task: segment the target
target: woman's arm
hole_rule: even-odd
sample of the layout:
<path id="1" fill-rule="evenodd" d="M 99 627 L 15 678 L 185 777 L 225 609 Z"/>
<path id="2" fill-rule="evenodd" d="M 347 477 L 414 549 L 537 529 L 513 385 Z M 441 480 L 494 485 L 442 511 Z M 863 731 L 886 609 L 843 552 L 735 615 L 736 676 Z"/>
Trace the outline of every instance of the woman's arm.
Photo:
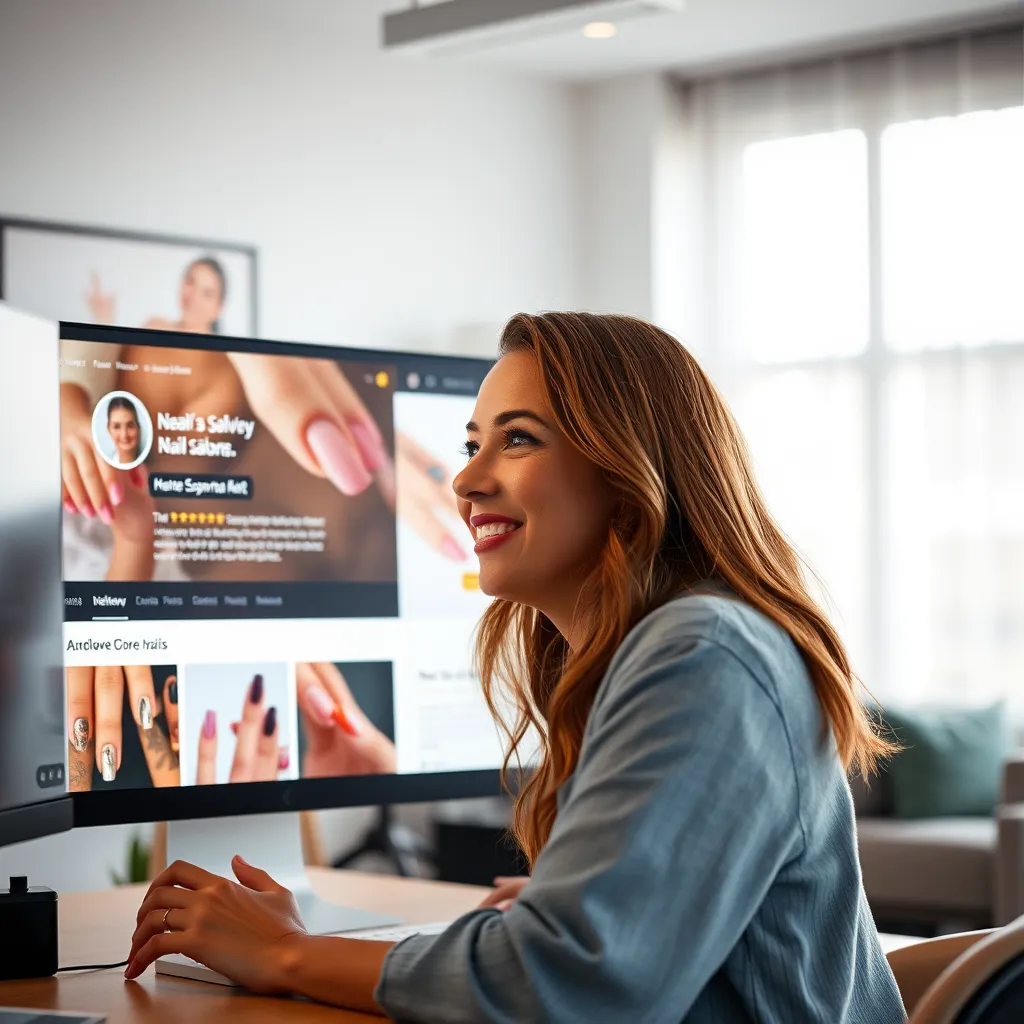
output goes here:
<path id="1" fill-rule="evenodd" d="M 281 990 L 333 1005 L 380 1015 L 385 1013 L 374 998 L 384 960 L 394 943 L 348 939 L 342 937 L 297 935 L 286 941 L 281 950 L 278 965 L 278 983 Z"/>

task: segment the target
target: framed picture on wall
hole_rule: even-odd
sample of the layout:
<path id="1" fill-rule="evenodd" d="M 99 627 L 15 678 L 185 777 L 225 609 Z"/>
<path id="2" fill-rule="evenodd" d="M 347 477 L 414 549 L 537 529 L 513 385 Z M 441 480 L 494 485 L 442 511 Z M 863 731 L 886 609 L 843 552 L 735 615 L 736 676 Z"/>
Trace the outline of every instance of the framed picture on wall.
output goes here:
<path id="1" fill-rule="evenodd" d="M 257 336 L 257 254 L 254 248 L 241 244 L 12 218 L 0 216 L 0 298 L 20 309 L 51 319 L 241 336 Z"/>

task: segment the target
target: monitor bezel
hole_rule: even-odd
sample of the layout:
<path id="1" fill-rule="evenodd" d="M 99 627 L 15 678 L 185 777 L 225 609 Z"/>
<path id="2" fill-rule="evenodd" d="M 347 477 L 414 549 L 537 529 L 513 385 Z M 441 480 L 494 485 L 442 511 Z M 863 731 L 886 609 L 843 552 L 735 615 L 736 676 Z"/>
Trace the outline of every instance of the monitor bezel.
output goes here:
<path id="1" fill-rule="evenodd" d="M 71 830 L 74 823 L 74 805 L 71 796 L 58 796 L 54 798 L 24 805 L 0 809 L 0 847 L 3 847 Z"/>
<path id="2" fill-rule="evenodd" d="M 92 826 L 383 805 L 498 796 L 503 792 L 499 768 L 460 771 L 369 775 L 266 782 L 71 793 L 75 827 Z M 422 351 L 359 348 L 340 345 L 197 334 L 60 321 L 60 340 L 151 345 L 155 347 L 236 351 L 321 358 L 335 357 L 367 362 L 384 362 L 397 359 L 426 359 L 489 368 L 495 360 L 479 357 Z"/>

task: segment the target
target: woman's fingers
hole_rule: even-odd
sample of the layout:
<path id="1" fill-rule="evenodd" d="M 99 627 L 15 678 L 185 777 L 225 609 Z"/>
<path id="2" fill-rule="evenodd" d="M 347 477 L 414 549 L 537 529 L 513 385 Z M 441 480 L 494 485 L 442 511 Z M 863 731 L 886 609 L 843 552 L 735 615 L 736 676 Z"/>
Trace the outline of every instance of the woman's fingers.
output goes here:
<path id="1" fill-rule="evenodd" d="M 174 753 L 178 752 L 180 747 L 179 732 L 178 687 L 176 675 L 169 675 L 165 681 L 163 695 L 164 712 L 167 723 L 171 749 Z"/>
<path id="2" fill-rule="evenodd" d="M 99 518 L 109 526 L 113 521 L 113 503 L 109 485 L 114 483 L 113 479 L 107 480 L 101 470 L 90 439 L 86 439 L 76 434 L 67 442 L 74 459 L 89 502 Z M 124 496 L 122 491 L 119 499 Z"/>
<path id="3" fill-rule="evenodd" d="M 255 777 L 257 749 L 264 718 L 264 708 L 263 704 L 264 686 L 262 674 L 256 674 L 246 692 L 237 736 L 234 756 L 229 778 L 230 782 L 252 781 Z"/>
<path id="4" fill-rule="evenodd" d="M 432 548 L 454 561 L 461 562 L 469 556 L 465 548 L 455 537 L 450 527 L 437 513 L 443 509 L 457 514 L 454 493 L 451 489 L 446 468 L 434 460 L 421 448 L 403 435 L 396 466 L 397 482 L 397 514 Z"/>
<path id="5" fill-rule="evenodd" d="M 317 682 L 317 690 L 312 690 L 308 697 L 319 701 L 318 691 L 325 694 L 332 705 L 329 717 L 341 730 L 354 738 L 362 735 L 368 723 L 362 714 L 341 672 L 333 663 L 327 662 L 309 663 Z M 327 704 L 321 704 L 321 709 L 325 708 Z"/>
<path id="6" fill-rule="evenodd" d="M 187 955 L 190 948 L 190 938 L 184 930 L 164 931 L 154 926 L 154 933 L 142 945 L 131 959 L 124 975 L 128 981 L 140 976 L 156 959 L 175 953 L 183 953 Z"/>
<path id="7" fill-rule="evenodd" d="M 94 729 L 93 667 L 74 666 L 66 669 L 68 745 L 68 783 L 70 792 L 90 791 L 92 784 Z"/>
<path id="8" fill-rule="evenodd" d="M 272 706 L 266 709 L 261 725 L 257 742 L 253 776 L 254 781 L 271 781 L 277 779 L 280 758 L 279 733 L 276 707 Z"/>
<path id="9" fill-rule="evenodd" d="M 339 491 L 347 495 L 359 494 L 370 485 L 372 479 L 347 421 L 339 415 L 334 401 L 324 388 L 309 362 L 273 356 L 233 353 L 229 357 L 239 374 L 247 399 L 259 418 L 292 457 L 310 473 L 328 478 Z"/>
<path id="10" fill-rule="evenodd" d="M 156 696 L 150 666 L 125 666 L 124 670 L 132 715 L 141 732 L 148 732 L 153 728 L 156 714 Z"/>
<path id="11" fill-rule="evenodd" d="M 382 469 L 390 460 L 377 424 L 337 363 L 327 360 L 318 360 L 309 367 L 317 376 L 330 399 L 337 414 L 347 423 L 366 468 L 371 473 L 375 473 Z"/>
<path id="12" fill-rule="evenodd" d="M 217 728 L 216 715 L 214 711 L 208 710 L 205 715 L 198 743 L 198 754 L 196 778 L 196 785 L 211 785 L 216 783 L 217 737 Z"/>
<path id="13" fill-rule="evenodd" d="M 90 519 L 95 517 L 95 510 L 79 471 L 75 452 L 66 445 L 62 450 L 62 480 L 64 488 L 77 509 L 85 516 Z"/>
<path id="14" fill-rule="evenodd" d="M 161 911 L 172 908 L 184 909 L 192 906 L 198 897 L 195 890 L 175 885 L 155 885 L 148 892 L 137 913 L 137 926 L 141 924 L 148 915 L 155 910 Z"/>
<path id="15" fill-rule="evenodd" d="M 94 693 L 96 726 L 96 763 L 105 782 L 113 782 L 121 764 L 122 736 L 121 727 L 124 690 L 124 677 L 122 668 L 118 666 L 103 666 L 95 668 Z"/>

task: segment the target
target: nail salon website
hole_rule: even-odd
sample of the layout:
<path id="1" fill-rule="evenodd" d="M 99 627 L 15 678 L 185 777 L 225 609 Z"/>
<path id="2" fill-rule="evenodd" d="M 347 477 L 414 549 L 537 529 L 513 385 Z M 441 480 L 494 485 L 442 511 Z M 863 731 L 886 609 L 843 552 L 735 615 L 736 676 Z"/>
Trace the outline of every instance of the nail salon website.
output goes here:
<path id="1" fill-rule="evenodd" d="M 125 332 L 118 342 L 63 339 L 60 358 L 68 788 L 77 791 L 493 768 L 501 764 L 502 744 L 471 668 L 473 631 L 489 600 L 478 589 L 478 564 L 450 488 L 486 361 L 298 347 L 232 351 L 209 339 L 174 348 L 152 343 L 152 335 Z"/>

